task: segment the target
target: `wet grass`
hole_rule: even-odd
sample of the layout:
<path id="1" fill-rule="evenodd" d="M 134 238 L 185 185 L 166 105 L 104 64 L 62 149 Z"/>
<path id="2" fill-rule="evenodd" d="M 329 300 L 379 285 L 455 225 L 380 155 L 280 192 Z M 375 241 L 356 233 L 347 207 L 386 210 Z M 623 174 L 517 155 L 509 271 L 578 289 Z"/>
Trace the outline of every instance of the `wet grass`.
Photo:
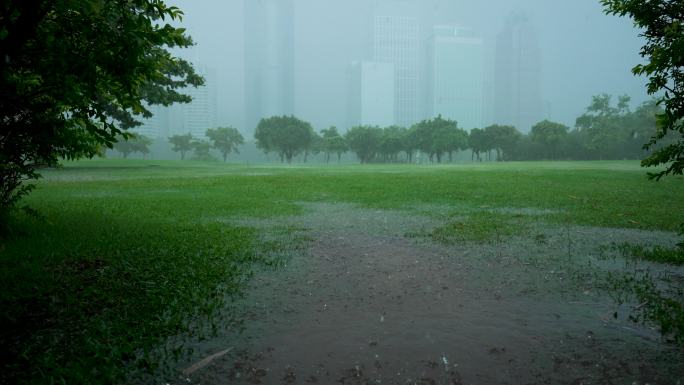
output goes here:
<path id="1" fill-rule="evenodd" d="M 684 245 L 680 245 L 677 247 L 670 248 L 659 246 L 652 246 L 652 247 L 639 244 L 624 243 L 619 245 L 614 245 L 614 248 L 621 252 L 626 257 L 673 265 L 684 265 Z"/>
<path id="2" fill-rule="evenodd" d="M 225 165 L 218 163 L 131 161 L 100 160 L 73 164 L 59 170 L 45 172 L 50 190 L 56 196 L 75 196 L 86 202 L 108 200 L 112 203 L 125 203 L 128 199 L 147 200 L 150 206 L 164 210 L 170 206 L 185 218 L 291 215 L 301 211 L 295 202 L 348 202 L 374 208 L 403 209 L 427 205 L 442 206 L 434 214 L 459 216 L 463 208 L 478 210 L 513 209 L 547 211 L 543 218 L 561 223 L 655 230 L 677 231 L 684 209 L 684 179 L 680 177 L 667 178 L 659 182 L 648 181 L 638 162 L 524 162 L 430 166 L 408 165 L 325 166 L 305 165 Z M 210 202 L 212 206 L 199 210 L 186 202 L 195 199 Z M 35 195 L 40 201 L 54 200 L 38 191 Z"/>
<path id="3" fill-rule="evenodd" d="M 174 347 L 159 356 L 156 349 L 170 336 L 205 331 L 228 294 L 238 294 L 255 264 L 275 264 L 285 245 L 270 241 L 261 242 L 255 229 L 232 224 L 233 220 L 297 215 L 302 210 L 300 202 L 347 202 L 370 208 L 401 209 L 428 213 L 446 221 L 428 235 L 439 242 L 484 241 L 524 233 L 535 220 L 553 223 L 676 231 L 684 213 L 684 184 L 682 178 L 670 178 L 657 183 L 648 181 L 636 162 L 582 162 L 475 164 L 442 166 L 335 166 L 226 165 L 218 163 L 98 160 L 68 164 L 59 170 L 46 170 L 38 188 L 25 202 L 44 216 L 42 220 L 21 216 L 15 217 L 14 236 L 0 244 L 1 279 L 6 283 L 0 301 L 4 310 L 0 323 L 2 343 L 0 383 L 117 383 L 129 372 L 149 369 L 181 353 Z"/>
<path id="4" fill-rule="evenodd" d="M 525 234 L 530 231 L 530 225 L 534 222 L 534 217 L 522 214 L 506 214 L 484 210 L 472 212 L 463 216 L 459 216 L 449 219 L 444 225 L 438 226 L 430 231 L 422 234 L 407 234 L 410 236 L 428 236 L 431 240 L 445 244 L 453 244 L 469 242 L 482 243 L 493 241 L 500 241 L 511 236 Z"/>

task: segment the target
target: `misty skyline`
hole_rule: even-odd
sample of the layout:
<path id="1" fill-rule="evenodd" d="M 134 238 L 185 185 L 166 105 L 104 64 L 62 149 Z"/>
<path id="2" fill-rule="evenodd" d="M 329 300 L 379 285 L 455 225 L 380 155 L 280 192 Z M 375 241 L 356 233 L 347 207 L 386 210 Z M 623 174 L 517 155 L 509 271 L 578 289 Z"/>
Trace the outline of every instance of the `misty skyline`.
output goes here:
<path id="1" fill-rule="evenodd" d="M 346 131 L 349 120 L 349 71 L 354 61 L 373 61 L 378 54 L 374 51 L 374 18 L 379 15 L 401 15 L 408 12 L 419 20 L 419 43 L 426 46 L 435 25 L 457 25 L 471 29 L 474 36 L 482 40 L 484 55 L 484 124 L 494 123 L 497 115 L 494 109 L 497 36 L 506 28 L 506 20 L 514 14 L 524 14 L 537 33 L 540 63 L 540 92 L 543 105 L 544 117 L 572 126 L 596 93 L 630 94 L 634 105 L 648 99 L 643 86 L 646 81 L 632 76 L 630 69 L 642 60 L 637 53 L 643 42 L 629 20 L 606 16 L 597 1 L 524 0 L 516 1 L 496 0 L 481 4 L 439 0 L 423 1 L 400 0 L 350 1 L 322 0 L 292 0 L 292 6 L 292 113 L 309 122 L 318 130 L 334 124 Z M 250 62 L 245 53 L 256 39 L 245 35 L 249 28 L 245 23 L 245 0 L 191 2 L 187 0 L 173 2 L 186 12 L 183 24 L 197 44 L 194 48 L 180 51 L 180 56 L 217 71 L 217 125 L 233 125 L 250 136 L 255 121 L 247 116 Z M 417 118 L 428 117 L 429 94 L 417 90 L 415 95 L 420 106 Z M 420 68 L 418 82 L 425 90 L 428 80 L 425 68 Z M 419 52 L 419 60 L 427 66 L 428 52 Z M 265 0 L 246 0 L 252 6 Z M 528 131 L 530 127 L 518 127 L 522 131 Z M 516 123 L 495 121 L 504 124 Z"/>

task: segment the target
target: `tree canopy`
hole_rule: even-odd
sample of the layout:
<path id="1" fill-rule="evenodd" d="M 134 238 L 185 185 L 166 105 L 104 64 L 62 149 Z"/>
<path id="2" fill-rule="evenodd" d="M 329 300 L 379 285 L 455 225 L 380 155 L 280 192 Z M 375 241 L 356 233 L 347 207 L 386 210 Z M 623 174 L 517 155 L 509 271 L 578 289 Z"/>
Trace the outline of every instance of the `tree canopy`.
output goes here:
<path id="1" fill-rule="evenodd" d="M 567 136 L 570 128 L 560 123 L 553 122 L 548 120 L 545 120 L 536 124 L 531 128 L 530 137 L 532 141 L 541 145 L 544 150 L 546 159 L 556 159 L 558 156 L 558 149 Z"/>
<path id="2" fill-rule="evenodd" d="M 39 177 L 37 167 L 56 165 L 61 158 L 68 159 L 94 156 L 103 145 L 111 148 L 120 134 L 126 136 L 126 129 L 136 126 L 138 118 L 152 116 L 146 105 L 168 105 L 175 102 L 189 102 L 190 98 L 177 91 L 188 86 L 200 86 L 203 82 L 189 63 L 172 55 L 170 49 L 189 47 L 193 42 L 184 29 L 171 26 L 168 22 L 181 20 L 183 14 L 177 7 L 167 6 L 162 0 L 69 0 L 57 1 L 24 0 L 3 2 L 0 20 L 0 143 L 0 210 L 5 212 L 31 189 L 25 180 Z"/>
<path id="3" fill-rule="evenodd" d="M 345 136 L 350 150 L 356 154 L 361 163 L 367 163 L 372 161 L 377 155 L 379 153 L 383 135 L 383 131 L 381 128 L 374 126 L 355 126 L 348 131 Z"/>
<path id="4" fill-rule="evenodd" d="M 275 152 L 279 155 L 282 163 L 284 161 L 291 162 L 294 157 L 303 152 L 310 150 L 313 143 L 314 135 L 313 129 L 309 123 L 301 120 L 293 116 L 276 116 L 260 120 L 255 132 L 256 145 L 266 153 Z"/>
<path id="5" fill-rule="evenodd" d="M 342 136 L 340 134 L 335 126 L 331 126 L 330 128 L 321 130 L 322 144 L 322 149 L 325 154 L 326 163 L 330 161 L 331 154 L 336 154 L 339 162 L 341 158 L 342 154 L 348 151 L 348 145 L 346 139 Z"/>
<path id="6" fill-rule="evenodd" d="M 182 135 L 176 135 L 169 137 L 169 143 L 172 144 L 172 151 L 181 153 L 181 160 L 184 160 L 187 152 L 193 150 L 193 137 L 190 133 Z"/>
<path id="7" fill-rule="evenodd" d="M 514 127 L 507 125 L 499 125 L 495 124 L 484 128 L 484 133 L 491 150 L 495 150 L 497 154 L 497 160 L 500 161 L 509 160 L 514 150 L 516 145 L 523 135 Z"/>
<path id="8" fill-rule="evenodd" d="M 646 167 L 665 165 L 664 170 L 649 174 L 657 179 L 670 174 L 681 175 L 684 170 L 684 54 L 684 3 L 680 0 L 600 0 L 608 13 L 623 16 L 628 16 L 632 18 L 636 27 L 642 31 L 641 35 L 646 41 L 640 53 L 648 63 L 636 65 L 633 69 L 634 75 L 644 75 L 649 78 L 647 89 L 650 94 L 660 95 L 658 101 L 664 110 L 657 117 L 657 131 L 644 148 L 655 150 L 641 162 Z M 664 139 L 670 139 L 670 143 L 658 148 L 657 145 Z"/>
<path id="9" fill-rule="evenodd" d="M 212 143 L 212 147 L 220 151 L 222 155 L 224 162 L 227 160 L 227 156 L 233 152 L 239 153 L 238 149 L 240 145 L 244 144 L 244 138 L 236 128 L 230 127 L 218 127 L 220 128 L 210 129 L 206 130 L 206 135 Z"/>
<path id="10" fill-rule="evenodd" d="M 444 153 L 448 153 L 451 160 L 453 152 L 466 148 L 467 140 L 467 133 L 463 130 L 459 129 L 456 121 L 442 118 L 441 115 L 433 119 L 424 120 L 418 123 L 411 128 L 411 139 L 416 145 L 417 149 L 427 154 L 431 161 L 434 157 L 440 163 Z"/>
<path id="11" fill-rule="evenodd" d="M 120 152 L 124 158 L 127 158 L 130 154 L 138 152 L 145 156 L 150 152 L 149 146 L 152 144 L 152 139 L 142 135 L 132 134 L 125 137 L 122 135 L 117 136 L 117 141 L 113 147 L 116 151 Z"/>

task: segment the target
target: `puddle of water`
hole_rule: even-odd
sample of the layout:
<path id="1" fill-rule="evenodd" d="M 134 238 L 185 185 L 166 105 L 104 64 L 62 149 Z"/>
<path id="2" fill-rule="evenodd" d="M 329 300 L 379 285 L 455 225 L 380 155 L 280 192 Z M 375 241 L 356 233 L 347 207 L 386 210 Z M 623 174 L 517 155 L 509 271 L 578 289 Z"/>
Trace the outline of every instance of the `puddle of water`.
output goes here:
<path id="1" fill-rule="evenodd" d="M 572 264 L 583 263 L 599 253 L 598 246 L 611 241 L 641 241 L 666 244 L 676 239 L 672 234 L 641 231 L 573 227 L 559 230 L 540 226 L 543 241 L 516 236 L 486 244 L 435 245 L 402 237 L 404 233 L 437 226 L 438 220 L 387 210 L 368 210 L 345 204 L 306 204 L 304 215 L 277 221 L 248 221 L 265 229 L 275 225 L 304 228 L 311 240 L 308 251 L 293 256 L 285 269 L 260 273 L 252 281 L 238 312 L 244 315 L 246 329 L 241 333 L 230 331 L 196 346 L 199 358 L 232 346 L 233 350 L 196 374 L 190 381 L 198 383 L 265 384 L 309 383 L 372 384 L 531 384 L 676 383 L 684 371 L 683 353 L 663 343 L 655 330 L 611 317 L 616 307 L 609 299 L 569 278 L 564 269 Z"/>

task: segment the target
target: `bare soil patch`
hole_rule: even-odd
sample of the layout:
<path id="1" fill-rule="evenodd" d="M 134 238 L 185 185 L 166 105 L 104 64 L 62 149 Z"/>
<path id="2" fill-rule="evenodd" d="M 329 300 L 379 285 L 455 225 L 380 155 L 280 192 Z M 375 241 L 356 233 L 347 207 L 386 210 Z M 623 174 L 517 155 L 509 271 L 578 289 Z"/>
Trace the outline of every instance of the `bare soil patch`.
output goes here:
<path id="1" fill-rule="evenodd" d="M 684 376 L 684 358 L 680 350 L 664 343 L 656 330 L 626 321 L 627 308 L 618 308 L 608 296 L 595 290 L 584 270 L 605 251 L 599 246 L 612 242 L 643 241 L 670 246 L 677 238 L 668 233 L 569 226 L 553 228 L 540 223 L 529 233 L 484 243 L 432 244 L 428 239 L 408 237 L 404 235 L 428 230 L 440 224 L 436 219 L 397 211 L 363 209 L 348 204 L 307 204 L 304 215 L 283 220 L 249 222 L 264 229 L 286 226 L 298 228 L 309 239 L 307 251 L 293 256 L 283 269 L 256 273 L 244 298 L 237 304 L 239 317 L 245 320 L 241 331 L 231 327 L 216 338 L 196 344 L 196 360 L 227 348 L 234 349 L 180 382 L 208 384 L 465 384 L 679 384 Z M 682 275 L 681 268 L 672 273 Z"/>

